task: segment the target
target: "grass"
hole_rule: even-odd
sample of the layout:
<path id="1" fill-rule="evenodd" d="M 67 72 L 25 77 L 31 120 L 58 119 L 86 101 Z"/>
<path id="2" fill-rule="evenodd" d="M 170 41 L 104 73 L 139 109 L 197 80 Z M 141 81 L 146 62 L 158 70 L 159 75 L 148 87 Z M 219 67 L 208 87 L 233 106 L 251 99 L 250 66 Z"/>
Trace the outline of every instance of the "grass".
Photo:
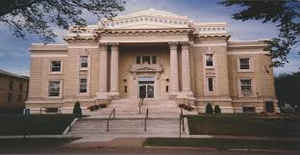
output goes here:
<path id="1" fill-rule="evenodd" d="M 144 146 L 172 146 L 179 147 L 177 146 L 186 147 L 208 147 L 215 148 L 219 150 L 234 149 L 267 149 L 286 150 L 300 150 L 300 141 L 294 142 L 296 141 L 288 141 L 282 142 L 282 141 L 260 140 L 245 140 L 223 139 L 208 139 L 188 138 L 149 138 L 145 140 Z"/>
<path id="2" fill-rule="evenodd" d="M 253 115 L 246 116 L 244 115 L 218 115 L 208 116 L 204 115 L 202 116 L 188 116 L 187 115 L 190 129 L 190 133 L 193 135 L 203 134 L 220 135 L 245 136 L 273 137 L 300 137 L 300 118 L 291 118 L 287 117 L 283 118 L 264 118 Z"/>
<path id="3" fill-rule="evenodd" d="M 23 115 L 10 115 L 0 116 L 0 125 L 1 123 L 0 132 L 0 136 L 7 135 L 21 135 L 28 134 L 33 135 L 48 134 L 62 134 L 65 128 L 71 123 L 75 116 L 71 115 L 58 114 L 56 115 L 31 115 L 27 117 L 21 116 Z"/>

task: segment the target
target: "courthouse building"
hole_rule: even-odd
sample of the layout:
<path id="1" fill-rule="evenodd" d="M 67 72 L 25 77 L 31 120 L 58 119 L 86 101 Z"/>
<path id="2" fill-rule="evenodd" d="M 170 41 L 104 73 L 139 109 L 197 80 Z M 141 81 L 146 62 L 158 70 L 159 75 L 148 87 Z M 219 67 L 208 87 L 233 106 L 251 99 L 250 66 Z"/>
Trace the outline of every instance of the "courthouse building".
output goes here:
<path id="1" fill-rule="evenodd" d="M 96 24 L 83 27 L 72 27 L 65 36 L 66 44 L 33 44 L 30 49 L 31 55 L 31 67 L 29 97 L 26 103 L 28 108 L 35 110 L 42 108 L 55 108 L 67 111 L 72 109 L 75 102 L 79 100 L 83 108 L 100 104 L 109 104 L 113 101 L 125 99 L 134 102 L 143 96 L 147 100 L 162 102 L 168 100 L 174 100 L 178 104 L 189 101 L 199 112 L 203 112 L 204 107 L 209 103 L 213 105 L 219 105 L 224 113 L 259 112 L 277 110 L 277 103 L 274 88 L 273 70 L 270 66 L 272 62 L 269 52 L 263 50 L 267 45 L 264 40 L 242 41 L 231 41 L 227 23 L 221 22 L 209 23 L 193 21 L 185 16 L 180 16 L 169 12 L 150 9 L 112 18 L 112 20 L 103 20 Z"/>

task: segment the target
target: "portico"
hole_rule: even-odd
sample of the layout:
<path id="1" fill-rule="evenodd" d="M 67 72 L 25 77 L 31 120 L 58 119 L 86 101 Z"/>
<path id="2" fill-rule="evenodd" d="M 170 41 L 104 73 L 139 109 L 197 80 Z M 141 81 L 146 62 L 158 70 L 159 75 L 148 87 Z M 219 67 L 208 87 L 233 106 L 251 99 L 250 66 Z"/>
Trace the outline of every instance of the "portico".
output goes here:
<path id="1" fill-rule="evenodd" d="M 178 97 L 182 98 L 187 97 L 192 97 L 193 95 L 191 88 L 191 74 L 185 74 L 190 72 L 189 46 L 189 42 L 176 41 L 160 42 L 148 42 L 145 39 L 143 42 L 139 41 L 136 43 L 122 41 L 118 42 L 102 43 L 99 44 L 101 50 L 100 53 L 100 60 L 103 60 L 99 67 L 99 73 L 101 74 L 99 90 L 96 97 L 99 99 L 118 98 L 122 98 L 120 91 L 120 85 L 129 79 L 120 78 L 121 75 L 119 61 L 123 61 L 119 57 L 121 51 L 120 48 L 124 48 L 137 47 L 142 50 L 151 47 L 158 46 L 158 48 L 162 47 L 166 49 L 165 54 L 167 53 L 167 57 L 161 57 L 157 55 L 155 48 L 148 54 L 145 51 L 142 55 L 151 55 L 148 60 L 152 62 L 140 62 L 141 63 L 136 65 L 134 61 L 130 62 L 130 74 L 128 78 L 133 79 L 135 87 L 136 91 L 129 92 L 127 96 L 134 98 L 139 98 L 143 96 L 140 92 L 146 93 L 144 97 L 149 98 L 158 99 L 162 97 L 174 99 Z M 160 81 L 165 81 L 169 83 L 164 90 L 169 94 L 166 96 L 160 94 L 161 90 Z M 167 64 L 162 64 L 163 59 L 169 59 Z M 128 85 L 122 87 L 128 92 Z M 156 62 L 153 65 L 154 60 L 150 59 L 154 57 Z M 179 70 L 182 70 L 182 74 L 179 74 Z M 164 79 L 160 78 L 163 73 Z M 179 65 L 179 58 L 182 63 Z M 106 65 L 110 63 L 110 67 Z M 143 56 L 140 57 L 142 60 Z"/>

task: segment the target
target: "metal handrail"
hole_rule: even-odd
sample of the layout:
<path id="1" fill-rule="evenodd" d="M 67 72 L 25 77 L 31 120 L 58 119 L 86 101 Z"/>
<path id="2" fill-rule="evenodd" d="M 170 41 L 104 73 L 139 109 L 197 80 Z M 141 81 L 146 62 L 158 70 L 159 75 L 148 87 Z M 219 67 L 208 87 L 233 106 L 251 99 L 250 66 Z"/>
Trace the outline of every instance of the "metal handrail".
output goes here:
<path id="1" fill-rule="evenodd" d="M 109 115 L 107 121 L 107 127 L 106 131 L 109 132 L 110 128 L 110 120 L 117 118 L 116 117 L 116 110 L 114 107 L 113 109 Z"/>
<path id="2" fill-rule="evenodd" d="M 144 98 L 140 98 L 140 100 L 138 106 L 139 110 L 139 114 L 141 114 L 141 109 L 143 105 Z"/>
<path id="3" fill-rule="evenodd" d="M 183 120 L 184 122 L 184 117 L 182 108 L 180 109 L 179 122 L 179 138 L 181 138 L 182 132 L 183 131 L 185 130 L 184 124 Z"/>
<path id="4" fill-rule="evenodd" d="M 149 118 L 149 109 L 147 108 L 144 120 L 144 132 L 148 131 L 147 130 L 147 121 Z"/>

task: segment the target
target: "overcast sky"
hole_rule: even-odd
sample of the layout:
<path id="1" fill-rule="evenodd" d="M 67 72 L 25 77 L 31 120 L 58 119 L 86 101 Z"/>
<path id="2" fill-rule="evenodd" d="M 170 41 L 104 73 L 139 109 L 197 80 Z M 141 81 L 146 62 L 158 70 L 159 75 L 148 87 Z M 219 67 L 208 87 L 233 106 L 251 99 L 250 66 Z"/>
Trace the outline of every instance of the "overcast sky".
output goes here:
<path id="1" fill-rule="evenodd" d="M 262 24 L 258 21 L 252 21 L 244 22 L 232 20 L 231 17 L 232 13 L 240 8 L 225 8 L 224 6 L 217 4 L 218 0 L 147 0 L 128 0 L 125 9 L 127 9 L 120 14 L 124 14 L 145 9 L 153 8 L 155 9 L 167 11 L 180 15 L 187 16 L 194 21 L 205 22 L 227 22 L 230 26 L 231 40 L 246 40 L 265 39 L 275 37 L 277 36 L 278 32 L 276 28 L 273 24 Z M 30 58 L 28 49 L 32 43 L 37 43 L 42 41 L 33 36 L 28 35 L 26 40 L 20 39 L 13 37 L 11 33 L 7 27 L 0 25 L 0 69 L 21 74 L 28 74 L 30 69 Z M 290 63 L 281 68 L 274 68 L 275 74 L 283 73 L 287 73 L 299 71 L 300 63 L 300 56 L 295 54 L 290 54 Z M 55 28 L 55 32 L 59 35 L 56 39 L 56 43 L 62 43 L 65 31 L 61 30 Z M 89 24 L 96 24 L 98 19 L 89 16 L 87 17 Z M 298 47 L 298 52 L 300 47 Z"/>

